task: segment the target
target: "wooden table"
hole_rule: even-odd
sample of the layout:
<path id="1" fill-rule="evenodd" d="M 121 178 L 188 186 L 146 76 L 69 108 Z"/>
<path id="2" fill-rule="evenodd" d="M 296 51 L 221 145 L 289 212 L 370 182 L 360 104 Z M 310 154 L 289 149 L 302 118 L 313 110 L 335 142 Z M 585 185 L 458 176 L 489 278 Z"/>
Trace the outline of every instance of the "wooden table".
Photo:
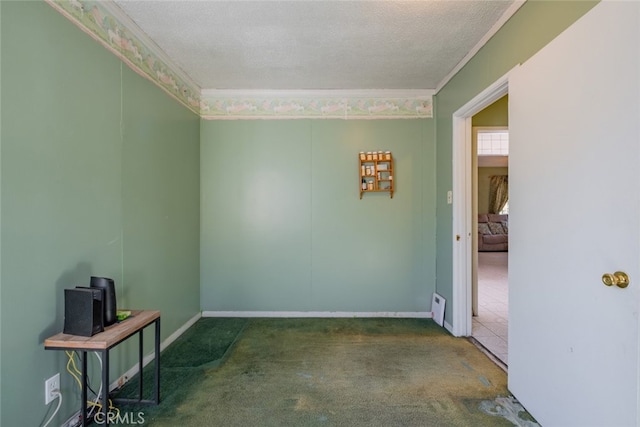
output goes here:
<path id="1" fill-rule="evenodd" d="M 46 350 L 64 350 L 77 351 L 81 352 L 82 376 L 82 418 L 83 426 L 88 425 L 87 414 L 87 351 L 101 352 L 103 361 L 102 366 L 102 382 L 103 386 L 102 401 L 102 412 L 97 412 L 96 417 L 102 414 L 101 424 L 108 424 L 116 419 L 108 413 L 109 403 L 109 350 L 138 332 L 139 338 L 139 357 L 138 361 L 139 375 L 139 394 L 138 399 L 116 399 L 115 402 L 128 403 L 146 403 L 159 404 L 160 398 L 160 312 L 148 310 L 131 310 L 131 316 L 124 320 L 107 327 L 103 332 L 87 337 L 60 333 L 45 340 L 44 345 Z M 154 365 L 155 371 L 154 400 L 143 400 L 143 329 L 152 324 L 155 324 L 155 344 Z"/>

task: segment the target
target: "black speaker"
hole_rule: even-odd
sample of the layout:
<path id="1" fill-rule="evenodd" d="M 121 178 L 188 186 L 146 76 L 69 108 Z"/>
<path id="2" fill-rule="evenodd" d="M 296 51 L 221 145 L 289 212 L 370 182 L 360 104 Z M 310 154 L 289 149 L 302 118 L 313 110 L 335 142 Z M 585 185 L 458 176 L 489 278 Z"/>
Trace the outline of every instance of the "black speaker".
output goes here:
<path id="1" fill-rule="evenodd" d="M 99 289 L 83 288 L 77 288 L 73 289 L 65 289 L 65 315 L 63 332 L 66 334 L 76 335 L 89 337 L 104 330 L 103 323 L 103 291 Z"/>
<path id="2" fill-rule="evenodd" d="M 115 288 L 113 279 L 102 277 L 96 277 L 92 276 L 90 282 L 90 287 L 104 290 L 104 314 L 103 323 L 105 327 L 116 323 L 117 319 L 117 312 Z"/>

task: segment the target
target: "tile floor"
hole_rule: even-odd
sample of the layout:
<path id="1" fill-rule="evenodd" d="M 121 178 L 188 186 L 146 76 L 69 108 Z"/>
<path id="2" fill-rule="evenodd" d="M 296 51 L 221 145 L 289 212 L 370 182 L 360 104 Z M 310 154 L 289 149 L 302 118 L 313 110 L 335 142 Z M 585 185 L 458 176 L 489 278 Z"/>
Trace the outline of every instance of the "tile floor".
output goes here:
<path id="1" fill-rule="evenodd" d="M 473 317 L 473 329 L 472 336 L 506 365 L 508 365 L 508 354 L 507 350 L 508 336 L 508 286 L 507 282 L 508 252 L 479 252 L 478 287 L 478 316 Z"/>

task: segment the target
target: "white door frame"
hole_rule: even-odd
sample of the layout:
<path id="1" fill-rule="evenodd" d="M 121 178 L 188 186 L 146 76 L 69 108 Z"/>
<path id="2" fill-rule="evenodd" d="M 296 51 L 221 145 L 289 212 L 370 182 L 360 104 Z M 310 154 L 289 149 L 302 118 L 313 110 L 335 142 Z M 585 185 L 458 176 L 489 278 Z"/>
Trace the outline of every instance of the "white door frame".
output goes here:
<path id="1" fill-rule="evenodd" d="M 472 186 L 472 116 L 493 103 L 508 93 L 508 84 L 509 76 L 514 68 L 468 102 L 453 114 L 452 160 L 453 164 L 453 235 L 454 243 L 453 247 L 452 278 L 452 328 L 451 333 L 455 336 L 470 336 L 472 332 L 472 249 L 472 199 L 473 195 Z"/>

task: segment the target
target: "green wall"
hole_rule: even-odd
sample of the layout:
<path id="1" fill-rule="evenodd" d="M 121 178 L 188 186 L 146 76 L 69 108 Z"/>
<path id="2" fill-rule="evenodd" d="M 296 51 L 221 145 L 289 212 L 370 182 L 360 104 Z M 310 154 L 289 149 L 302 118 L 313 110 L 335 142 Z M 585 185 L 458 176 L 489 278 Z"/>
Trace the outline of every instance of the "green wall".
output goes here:
<path id="1" fill-rule="evenodd" d="M 527 59 L 593 6 L 595 2 L 530 0 L 435 97 L 435 120 L 356 121 L 327 120 L 204 122 L 145 80 L 43 2 L 0 2 L 1 85 L 0 136 L 0 376 L 2 383 L 0 425 L 38 425 L 49 415 L 42 399 L 42 382 L 56 372 L 61 372 L 65 403 L 53 425 L 64 420 L 80 406 L 64 366 L 63 353 L 44 351 L 42 341 L 62 328 L 63 288 L 86 283 L 91 274 L 110 276 L 116 280 L 119 306 L 162 309 L 164 339 L 200 310 L 349 311 L 424 311 L 430 307 L 431 293 L 436 289 L 446 298 L 451 299 L 452 241 L 451 205 L 446 204 L 446 192 L 451 189 L 452 113 L 517 64 Z M 390 148 L 395 157 L 397 191 L 392 200 L 383 194 L 358 195 L 357 152 Z M 125 345 L 113 354 L 112 379 L 133 365 L 134 346 Z"/>
<path id="2" fill-rule="evenodd" d="M 508 95 L 505 95 L 473 116 L 472 119 L 472 126 L 508 126 Z"/>
<path id="3" fill-rule="evenodd" d="M 199 144 L 199 118 L 174 101 L 154 85 L 123 66 L 123 116 L 124 130 L 122 148 L 122 159 L 123 247 L 122 251 L 124 288 L 121 294 L 130 307 L 162 310 L 163 338 L 175 331 L 199 312 L 199 242 L 200 236 L 199 199 L 200 195 Z"/>
<path id="4" fill-rule="evenodd" d="M 430 309 L 430 299 L 435 287 L 435 150 L 432 120 L 379 120 L 369 121 L 317 120 L 284 120 L 280 121 L 202 121 L 201 128 L 201 234 L 201 306 L 204 311 L 250 310 L 255 311 L 424 311 Z M 394 156 L 396 189 L 392 200 L 386 193 L 359 195 L 358 151 L 391 150 Z"/>
<path id="5" fill-rule="evenodd" d="M 91 275 L 114 277 L 119 307 L 160 309 L 162 313 L 162 337 L 166 337 L 198 312 L 199 168 L 199 118 L 130 70 L 116 58 L 43 2 L 1 2 L 1 89 L 2 93 L 1 164 L 1 296 L 0 307 L 2 358 L 0 368 L 2 385 L 0 425 L 40 425 L 54 409 L 55 401 L 48 408 L 44 405 L 43 380 L 60 371 L 64 403 L 53 425 L 59 425 L 79 408 L 78 391 L 65 371 L 66 357 L 62 351 L 44 351 L 43 339 L 62 330 L 64 305 L 63 289 L 87 284 Z M 135 342 L 118 348 L 112 356 L 112 380 L 134 365 Z"/>
<path id="6" fill-rule="evenodd" d="M 489 41 L 436 95 L 435 103 L 437 138 L 437 219 L 437 290 L 445 299 L 452 300 L 452 258 L 453 242 L 452 205 L 447 204 L 446 196 L 448 191 L 452 189 L 452 116 L 460 108 L 518 64 L 524 62 L 595 5 L 598 1 L 560 1 L 528 0 L 518 11 Z M 450 323 L 452 319 L 451 310 L 447 310 L 445 320 Z"/>

